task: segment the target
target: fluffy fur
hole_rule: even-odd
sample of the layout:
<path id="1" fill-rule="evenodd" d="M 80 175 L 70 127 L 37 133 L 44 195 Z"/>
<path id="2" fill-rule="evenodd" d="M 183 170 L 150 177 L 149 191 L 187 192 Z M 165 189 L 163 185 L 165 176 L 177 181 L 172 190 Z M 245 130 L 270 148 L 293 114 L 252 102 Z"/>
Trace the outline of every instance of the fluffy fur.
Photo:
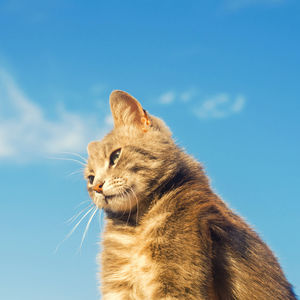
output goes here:
<path id="1" fill-rule="evenodd" d="M 180 149 L 172 140 L 171 133 L 163 121 L 146 113 L 138 101 L 123 91 L 115 91 L 111 94 L 110 101 L 115 127 L 102 141 L 91 142 L 88 146 L 89 157 L 85 175 L 88 180 L 88 191 L 95 204 L 106 212 L 106 226 L 103 236 L 103 250 L 99 258 L 101 262 L 101 288 L 103 300 L 155 300 L 159 299 L 222 300 L 237 299 L 241 300 L 266 299 L 291 300 L 296 298 L 275 257 L 269 248 L 243 220 L 229 209 L 223 201 L 212 191 L 207 178 L 200 164 Z"/>

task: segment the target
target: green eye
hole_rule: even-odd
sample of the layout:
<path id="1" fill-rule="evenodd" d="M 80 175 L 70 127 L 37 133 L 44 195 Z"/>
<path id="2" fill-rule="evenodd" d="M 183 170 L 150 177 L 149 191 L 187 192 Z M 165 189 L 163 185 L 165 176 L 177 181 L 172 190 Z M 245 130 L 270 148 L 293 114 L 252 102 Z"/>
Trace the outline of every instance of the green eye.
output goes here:
<path id="1" fill-rule="evenodd" d="M 121 153 L 121 148 L 120 148 L 116 150 L 111 153 L 110 158 L 110 163 L 111 167 L 113 164 L 114 166 L 116 162 L 119 158 Z"/>

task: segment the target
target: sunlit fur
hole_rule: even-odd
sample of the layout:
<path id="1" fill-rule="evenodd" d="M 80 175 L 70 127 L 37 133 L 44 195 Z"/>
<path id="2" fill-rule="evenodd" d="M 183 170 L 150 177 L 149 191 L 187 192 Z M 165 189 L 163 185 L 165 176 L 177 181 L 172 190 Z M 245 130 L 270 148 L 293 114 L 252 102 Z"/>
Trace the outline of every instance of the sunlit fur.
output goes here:
<path id="1" fill-rule="evenodd" d="M 238 216 L 229 209 L 226 205 L 211 189 L 207 178 L 200 164 L 175 144 L 168 129 L 160 119 L 148 115 L 151 124 L 148 129 L 142 121 L 145 113 L 135 99 L 125 92 L 114 91 L 110 99 L 115 128 L 101 141 L 91 142 L 88 146 L 89 157 L 85 172 L 86 179 L 90 175 L 95 176 L 93 183 L 88 183 L 88 191 L 95 204 L 106 212 L 106 226 L 103 236 L 103 252 L 98 256 L 101 263 L 100 286 L 103 300 L 134 300 L 181 299 L 208 300 L 235 299 L 243 300 L 264 299 L 296 299 L 293 292 L 272 252 L 251 228 Z M 114 165 L 110 165 L 110 154 L 120 147 L 121 155 Z M 96 185 L 102 185 L 102 193 L 93 190 Z"/>

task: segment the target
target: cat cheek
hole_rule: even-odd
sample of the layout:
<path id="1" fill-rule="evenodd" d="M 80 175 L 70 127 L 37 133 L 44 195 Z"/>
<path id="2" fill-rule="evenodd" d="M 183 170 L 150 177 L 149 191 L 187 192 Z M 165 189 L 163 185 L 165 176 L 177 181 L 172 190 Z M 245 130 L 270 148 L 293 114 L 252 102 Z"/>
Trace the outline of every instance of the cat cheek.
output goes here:
<path id="1" fill-rule="evenodd" d="M 88 192 L 91 199 L 99 208 L 102 208 L 103 205 L 100 203 L 102 203 L 99 198 L 99 195 L 96 195 L 99 193 L 97 193 L 90 187 L 88 187 Z"/>
<path id="2" fill-rule="evenodd" d="M 96 206 L 100 209 L 104 208 L 105 207 L 107 203 L 106 204 L 105 197 L 101 194 L 95 193 L 92 199 Z"/>
<path id="3" fill-rule="evenodd" d="M 88 192 L 91 199 L 93 199 L 94 193 L 94 191 L 92 190 L 93 189 L 88 187 Z"/>

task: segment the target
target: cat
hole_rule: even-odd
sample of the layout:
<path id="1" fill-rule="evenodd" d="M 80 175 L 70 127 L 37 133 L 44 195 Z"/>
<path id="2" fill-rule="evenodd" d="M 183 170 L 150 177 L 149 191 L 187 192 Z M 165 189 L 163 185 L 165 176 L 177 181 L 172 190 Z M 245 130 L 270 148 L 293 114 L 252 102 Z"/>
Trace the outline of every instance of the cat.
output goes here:
<path id="1" fill-rule="evenodd" d="M 123 91 L 113 91 L 110 96 L 110 103 L 114 124 L 113 130 L 100 141 L 94 141 L 88 144 L 88 160 L 85 173 L 89 195 L 97 207 L 104 210 L 106 218 L 102 242 L 103 250 L 99 257 L 101 264 L 100 287 L 103 300 L 165 300 L 178 299 L 201 300 L 226 300 L 237 299 L 241 300 L 266 299 L 290 300 L 296 298 L 291 286 L 286 279 L 276 258 L 268 247 L 243 219 L 230 210 L 227 206 L 212 190 L 201 164 L 178 147 L 173 140 L 171 132 L 162 120 L 147 113 L 134 97 Z"/>

